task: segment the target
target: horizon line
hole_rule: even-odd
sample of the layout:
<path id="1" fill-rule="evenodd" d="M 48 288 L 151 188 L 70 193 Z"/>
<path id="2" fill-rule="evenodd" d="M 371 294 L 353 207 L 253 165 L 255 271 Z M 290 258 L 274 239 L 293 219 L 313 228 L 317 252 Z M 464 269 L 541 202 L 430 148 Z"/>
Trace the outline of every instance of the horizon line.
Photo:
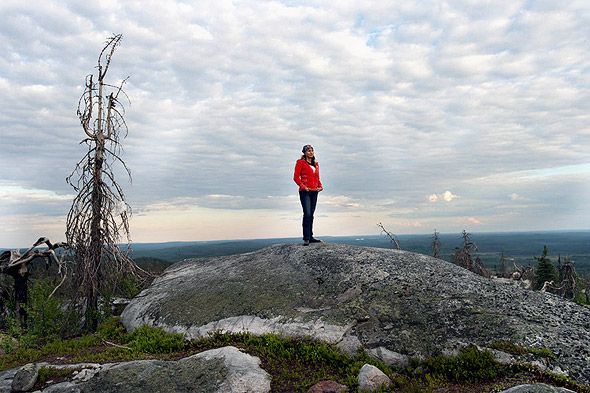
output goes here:
<path id="1" fill-rule="evenodd" d="M 118 243 L 118 245 L 135 244 L 141 245 L 150 244 L 194 243 L 234 242 L 239 241 L 257 241 L 278 240 L 282 239 L 289 240 L 300 240 L 300 237 L 272 237 L 270 238 L 242 238 L 224 239 L 202 240 L 177 240 L 161 242 L 140 242 Z M 477 234 L 487 235 L 504 234 L 558 233 L 577 233 L 590 232 L 590 229 L 545 229 L 543 230 L 524 230 L 502 231 L 487 231 L 477 232 L 473 231 L 468 233 L 472 235 Z M 325 235 L 319 237 L 326 238 L 350 238 L 354 237 L 359 238 L 385 236 L 382 234 L 343 235 Z M 433 235 L 433 231 L 429 233 L 393 234 L 396 236 L 429 236 Z M 31 245 L 28 245 L 23 247 L 4 247 L 0 246 L 0 250 L 28 249 Z M 458 234 L 460 235 L 463 232 L 437 232 L 441 235 Z"/>

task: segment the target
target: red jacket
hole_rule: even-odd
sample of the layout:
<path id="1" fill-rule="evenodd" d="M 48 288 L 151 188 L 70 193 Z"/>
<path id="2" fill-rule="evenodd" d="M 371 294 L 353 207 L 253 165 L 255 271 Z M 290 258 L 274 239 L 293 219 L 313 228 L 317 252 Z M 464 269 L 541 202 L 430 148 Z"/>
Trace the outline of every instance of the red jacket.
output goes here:
<path id="1" fill-rule="evenodd" d="M 296 182 L 299 187 L 299 191 L 304 191 L 304 187 L 307 187 L 310 191 L 315 191 L 319 188 L 323 188 L 321 181 L 320 182 L 319 164 L 315 162 L 315 174 L 312 168 L 305 159 L 299 159 L 296 163 L 293 180 Z"/>

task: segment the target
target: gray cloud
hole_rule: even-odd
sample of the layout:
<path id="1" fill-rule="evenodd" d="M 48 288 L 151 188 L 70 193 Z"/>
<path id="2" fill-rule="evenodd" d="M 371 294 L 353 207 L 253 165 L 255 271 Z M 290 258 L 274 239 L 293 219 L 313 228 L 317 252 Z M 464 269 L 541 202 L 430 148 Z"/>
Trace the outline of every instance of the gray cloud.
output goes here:
<path id="1" fill-rule="evenodd" d="M 171 1 L 107 3 L 49 2 L 34 5 L 6 2 L 0 5 L 0 38 L 4 45 L 0 55 L 0 98 L 4 104 L 0 116 L 0 183 L 67 196 L 74 192 L 63 181 L 85 150 L 77 144 L 83 138 L 75 112 L 85 75 L 93 71 L 101 44 L 112 31 L 125 34 L 109 72 L 113 84 L 130 75 L 126 89 L 132 103 L 126 107 L 130 134 L 124 142 L 124 156 L 133 174 L 133 185 L 121 180 L 132 205 L 141 213 L 154 207 L 195 205 L 216 209 L 281 209 L 287 195 L 297 195 L 290 176 L 303 143 L 315 144 L 325 188 L 326 211 L 348 213 L 402 217 L 406 220 L 440 220 L 440 230 L 456 225 L 452 217 L 504 216 L 483 229 L 512 230 L 517 221 L 505 214 L 516 203 L 520 228 L 538 229 L 540 210 L 560 216 L 550 222 L 556 227 L 585 227 L 589 217 L 578 208 L 590 202 L 585 177 L 572 178 L 559 175 L 544 183 L 537 179 L 520 186 L 503 181 L 479 182 L 483 178 L 497 180 L 504 174 L 590 163 L 589 51 L 585 41 L 589 35 L 588 6 L 583 2 L 497 2 L 474 6 L 471 2 L 386 4 L 343 2 L 328 6 L 307 3 L 257 2 L 195 4 Z M 460 197 L 440 211 L 428 201 L 428 196 L 449 190 Z M 28 200 L 20 204 L 22 213 L 44 211 L 43 202 Z M 14 211 L 14 204 L 0 201 L 0 213 Z M 68 209 L 65 203 L 51 205 L 55 214 Z M 527 200 L 509 200 L 516 193 Z M 211 195 L 233 196 L 214 199 Z M 544 195 L 541 200 L 531 189 Z"/>

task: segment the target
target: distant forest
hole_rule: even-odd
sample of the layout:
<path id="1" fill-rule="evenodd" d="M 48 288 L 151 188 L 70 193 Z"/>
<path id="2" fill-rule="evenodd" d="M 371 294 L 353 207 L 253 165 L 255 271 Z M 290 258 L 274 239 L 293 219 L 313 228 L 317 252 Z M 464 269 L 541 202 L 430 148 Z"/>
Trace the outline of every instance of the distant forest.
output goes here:
<path id="1" fill-rule="evenodd" d="M 471 237 L 477 247 L 476 255 L 480 257 L 484 265 L 493 272 L 497 270 L 502 252 L 509 261 L 513 259 L 520 266 L 536 266 L 535 258 L 542 254 L 544 246 L 548 246 L 550 259 L 556 262 L 559 256 L 570 258 L 574 264 L 578 273 L 590 274 L 590 231 L 577 231 L 559 232 L 550 232 L 481 233 L 473 233 Z M 143 258 L 154 258 L 150 262 L 168 264 L 190 258 L 228 255 L 254 251 L 275 244 L 300 242 L 299 238 L 278 238 L 273 239 L 238 240 L 197 242 L 151 243 L 139 243 L 132 246 L 132 257 L 139 262 L 148 261 Z M 382 248 L 391 248 L 392 244 L 387 236 L 372 235 L 368 236 L 322 237 L 325 242 L 340 243 Z M 399 235 L 398 238 L 402 250 L 432 255 L 432 235 Z M 450 262 L 457 247 L 462 245 L 461 233 L 451 234 L 439 234 L 441 258 Z"/>

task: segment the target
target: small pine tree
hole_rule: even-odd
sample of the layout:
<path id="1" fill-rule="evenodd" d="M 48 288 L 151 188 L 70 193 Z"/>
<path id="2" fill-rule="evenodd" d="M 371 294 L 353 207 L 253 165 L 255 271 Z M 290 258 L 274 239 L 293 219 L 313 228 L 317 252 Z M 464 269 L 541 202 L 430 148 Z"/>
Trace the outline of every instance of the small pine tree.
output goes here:
<path id="1" fill-rule="evenodd" d="M 558 277 L 556 269 L 551 261 L 548 256 L 548 248 L 545 244 L 543 251 L 542 257 L 534 257 L 538 262 L 537 267 L 535 271 L 536 280 L 535 287 L 538 290 L 542 288 L 545 282 L 553 281 L 555 285 L 558 285 Z"/>

